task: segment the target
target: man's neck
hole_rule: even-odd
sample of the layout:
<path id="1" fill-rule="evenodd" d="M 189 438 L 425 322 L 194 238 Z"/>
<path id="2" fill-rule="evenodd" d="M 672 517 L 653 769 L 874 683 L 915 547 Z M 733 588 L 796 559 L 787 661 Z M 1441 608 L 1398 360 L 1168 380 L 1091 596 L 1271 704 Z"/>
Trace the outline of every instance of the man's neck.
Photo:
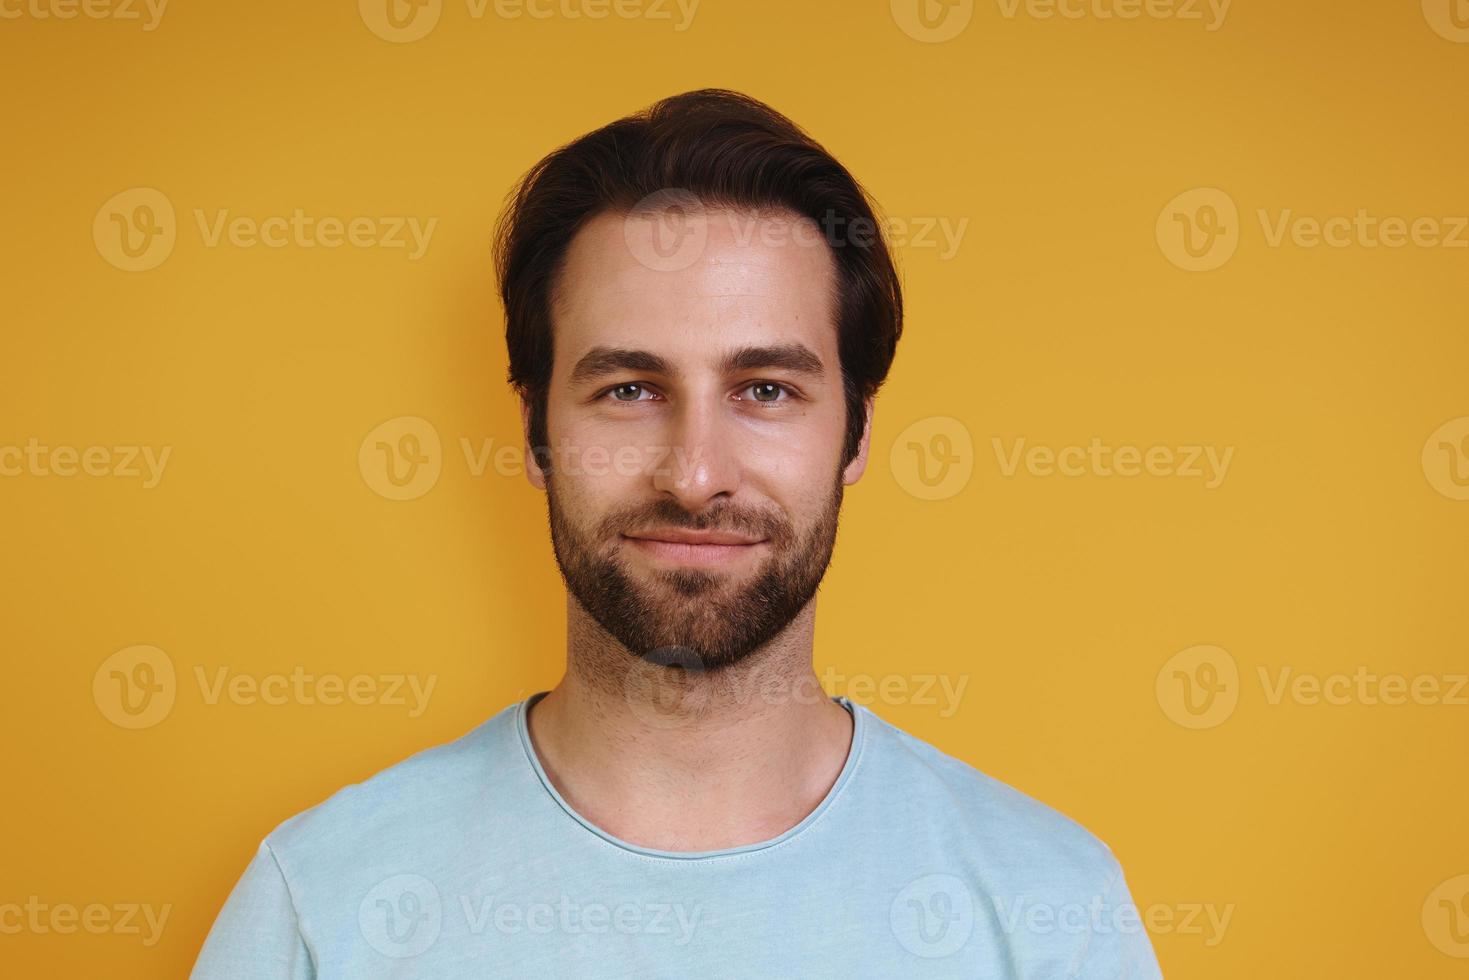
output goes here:
<path id="1" fill-rule="evenodd" d="M 802 821 L 828 794 L 851 752 L 852 715 L 822 692 L 810 661 L 814 601 L 780 636 L 736 665 L 706 674 L 653 665 L 631 655 L 583 616 L 573 614 L 568 631 L 568 670 L 559 685 L 536 703 L 526 719 L 537 756 L 553 785 L 575 811 L 608 834 L 638 846 L 667 851 L 701 851 L 737 847 L 774 838 Z"/>

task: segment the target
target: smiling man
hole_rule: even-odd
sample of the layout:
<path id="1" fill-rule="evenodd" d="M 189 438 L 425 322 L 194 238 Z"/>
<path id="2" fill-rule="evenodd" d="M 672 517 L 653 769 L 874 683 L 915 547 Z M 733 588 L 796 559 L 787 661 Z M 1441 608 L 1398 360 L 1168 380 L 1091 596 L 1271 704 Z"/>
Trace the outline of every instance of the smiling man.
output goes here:
<path id="1" fill-rule="evenodd" d="M 745 96 L 713 90 L 683 94 L 582 137 L 540 161 L 523 180 L 505 217 L 498 251 L 512 383 L 519 395 L 533 485 L 546 493 L 553 550 L 567 586 L 567 664 L 561 683 L 502 710 L 459 740 L 419 754 L 283 823 L 267 837 L 221 913 L 194 970 L 197 977 L 1017 977 L 1156 978 L 1160 972 L 1116 858 L 1082 826 L 886 722 L 863 705 L 822 693 L 813 670 L 815 595 L 832 556 L 843 493 L 866 469 L 876 393 L 891 366 L 903 322 L 900 286 L 865 194 L 842 166 L 786 118 Z"/>

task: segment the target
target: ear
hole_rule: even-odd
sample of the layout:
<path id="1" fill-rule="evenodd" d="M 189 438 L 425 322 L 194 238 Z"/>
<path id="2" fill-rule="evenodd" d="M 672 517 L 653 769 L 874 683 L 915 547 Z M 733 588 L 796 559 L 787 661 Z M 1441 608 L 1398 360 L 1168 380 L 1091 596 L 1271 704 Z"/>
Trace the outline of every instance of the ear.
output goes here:
<path id="1" fill-rule="evenodd" d="M 874 398 L 869 398 L 864 401 L 864 426 L 857 453 L 843 471 L 843 481 L 845 485 L 853 485 L 861 478 L 865 471 L 869 454 L 872 422 L 875 409 Z"/>
<path id="2" fill-rule="evenodd" d="M 522 396 L 520 401 L 523 441 L 523 452 L 526 468 L 527 478 L 531 484 L 539 490 L 545 491 L 547 487 L 546 476 L 540 467 L 531 442 L 530 425 L 531 404 L 526 397 Z"/>

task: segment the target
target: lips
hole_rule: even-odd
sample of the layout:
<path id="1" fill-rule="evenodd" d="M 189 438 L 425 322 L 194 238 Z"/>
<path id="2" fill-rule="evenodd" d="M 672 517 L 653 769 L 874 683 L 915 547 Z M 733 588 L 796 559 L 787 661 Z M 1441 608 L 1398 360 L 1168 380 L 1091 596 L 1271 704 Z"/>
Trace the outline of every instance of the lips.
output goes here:
<path id="1" fill-rule="evenodd" d="M 623 536 L 640 553 L 657 562 L 678 565 L 715 566 L 728 562 L 736 562 L 756 552 L 763 541 L 733 532 L 705 531 L 688 531 L 680 529 L 658 529 Z"/>
<path id="2" fill-rule="evenodd" d="M 714 545 L 737 546 L 758 544 L 762 540 L 732 532 L 716 531 L 697 531 L 678 529 L 659 529 L 626 535 L 633 539 L 691 545 Z"/>

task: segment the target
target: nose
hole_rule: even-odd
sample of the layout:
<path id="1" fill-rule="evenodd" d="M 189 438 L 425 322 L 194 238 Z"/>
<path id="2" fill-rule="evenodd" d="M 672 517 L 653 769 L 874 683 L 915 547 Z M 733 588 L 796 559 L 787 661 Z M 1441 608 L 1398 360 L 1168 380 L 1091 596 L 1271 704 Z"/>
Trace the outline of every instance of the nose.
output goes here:
<path id="1" fill-rule="evenodd" d="M 671 496 L 689 513 L 699 513 L 722 495 L 731 497 L 740 486 L 741 467 L 737 434 L 716 399 L 692 398 L 683 402 L 671 415 L 668 431 L 667 454 L 655 470 L 654 481 L 656 489 Z"/>

